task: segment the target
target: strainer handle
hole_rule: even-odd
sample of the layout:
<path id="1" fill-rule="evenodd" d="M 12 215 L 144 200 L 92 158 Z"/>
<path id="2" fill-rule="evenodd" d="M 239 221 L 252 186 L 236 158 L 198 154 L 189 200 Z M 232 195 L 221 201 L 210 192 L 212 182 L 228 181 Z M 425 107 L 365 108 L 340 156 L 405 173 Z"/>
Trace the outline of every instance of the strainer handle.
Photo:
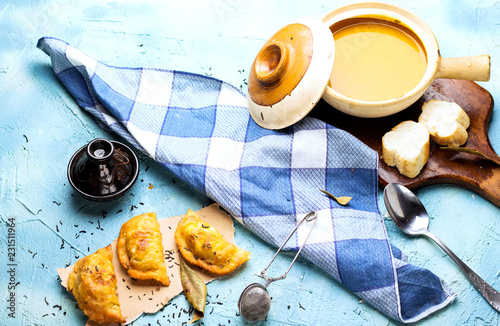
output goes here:
<path id="1" fill-rule="evenodd" d="M 264 287 L 265 288 L 272 282 L 283 279 L 285 278 L 305 245 L 316 223 L 317 219 L 317 212 L 311 211 L 302 218 L 302 219 L 295 227 L 275 254 L 271 260 L 268 265 L 260 274 L 264 279 L 266 283 Z M 304 221 L 308 222 L 313 221 L 313 225 L 311 226 L 306 238 L 296 254 L 293 260 L 288 268 L 284 274 L 279 277 L 274 278 L 265 276 L 268 269 L 278 254 L 286 244 L 294 233 L 295 233 L 298 228 Z"/>

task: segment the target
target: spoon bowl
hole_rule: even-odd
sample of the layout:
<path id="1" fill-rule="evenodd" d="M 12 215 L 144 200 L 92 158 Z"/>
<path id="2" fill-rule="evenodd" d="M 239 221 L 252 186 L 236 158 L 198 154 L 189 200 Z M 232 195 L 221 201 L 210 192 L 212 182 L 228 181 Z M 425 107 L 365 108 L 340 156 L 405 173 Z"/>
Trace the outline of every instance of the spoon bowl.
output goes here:
<path id="1" fill-rule="evenodd" d="M 431 239 L 445 251 L 460 268 L 465 275 L 471 282 L 485 299 L 496 311 L 500 312 L 500 293 L 488 284 L 481 278 L 461 260 L 438 238 L 432 233 L 428 231 L 429 221 L 429 217 L 425 208 L 415 194 L 405 187 L 399 184 L 392 183 L 387 185 L 384 191 L 384 201 L 390 216 L 397 226 L 405 233 L 411 235 L 425 235 Z"/>
<path id="2" fill-rule="evenodd" d="M 425 208 L 419 199 L 407 188 L 401 185 L 393 183 L 387 186 L 384 191 L 384 201 L 389 214 L 397 226 L 405 233 L 411 235 L 419 235 L 428 232 L 429 220 L 429 216 Z"/>

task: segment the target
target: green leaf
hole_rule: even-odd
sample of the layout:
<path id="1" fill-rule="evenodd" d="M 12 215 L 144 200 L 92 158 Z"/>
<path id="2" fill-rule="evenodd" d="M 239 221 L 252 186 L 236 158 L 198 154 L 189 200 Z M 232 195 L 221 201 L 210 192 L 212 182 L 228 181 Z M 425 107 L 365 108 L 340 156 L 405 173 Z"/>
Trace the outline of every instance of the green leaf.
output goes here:
<path id="1" fill-rule="evenodd" d="M 207 287 L 203 280 L 188 266 L 184 262 L 181 258 L 180 260 L 180 265 L 181 283 L 185 294 L 187 299 L 195 310 L 193 317 L 193 319 L 189 322 L 192 323 L 203 318 L 205 308 L 207 292 Z"/>

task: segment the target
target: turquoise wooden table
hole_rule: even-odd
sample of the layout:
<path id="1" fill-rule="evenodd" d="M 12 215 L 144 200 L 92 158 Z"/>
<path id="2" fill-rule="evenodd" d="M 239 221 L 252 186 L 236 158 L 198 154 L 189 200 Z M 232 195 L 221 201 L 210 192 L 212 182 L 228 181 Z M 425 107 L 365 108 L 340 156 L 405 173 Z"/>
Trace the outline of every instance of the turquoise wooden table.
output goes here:
<path id="1" fill-rule="evenodd" d="M 165 217 L 184 214 L 188 208 L 196 210 L 210 204 L 209 200 L 193 192 L 148 157 L 140 156 L 141 169 L 138 180 L 129 193 L 114 202 L 94 203 L 78 197 L 69 185 L 66 175 L 67 164 L 73 153 L 93 138 L 101 137 L 119 140 L 98 127 L 55 78 L 46 55 L 34 46 L 41 36 L 53 36 L 64 40 L 95 58 L 115 66 L 141 66 L 182 70 L 216 77 L 241 88 L 245 92 L 249 69 L 258 50 L 271 34 L 294 19 L 306 16 L 319 18 L 349 1 L 242 1 L 238 0 L 188 1 L 168 1 L 154 0 L 145 2 L 96 0 L 80 1 L 46 0 L 42 1 L 4 0 L 0 5 L 0 217 L 1 291 L 0 325 L 84 325 L 87 318 L 75 307 L 75 299 L 60 286 L 55 269 L 74 263 L 80 258 L 111 242 L 122 223 L 133 216 L 151 211 Z M 477 194 L 457 186 L 441 185 L 421 189 L 417 193 L 431 215 L 431 229 L 474 270 L 495 288 L 500 289 L 500 209 Z M 392 325 L 396 323 L 356 297 L 314 266 L 299 260 L 285 280 L 273 284 L 271 311 L 265 325 Z M 434 32 L 444 57 L 490 54 L 492 63 L 491 80 L 482 84 L 498 102 L 500 98 L 500 82 L 497 65 L 500 60 L 500 3 L 496 1 L 401 1 L 389 2 L 414 12 L 425 20 Z M 386 213 L 380 190 L 379 205 L 391 242 L 403 250 L 413 264 L 430 269 L 451 285 L 458 295 L 452 304 L 421 321 L 420 325 L 500 325 L 500 315 L 487 304 L 444 252 L 427 239 L 406 237 L 396 228 Z M 244 323 L 237 310 L 239 294 L 247 284 L 259 280 L 257 275 L 267 264 L 276 251 L 236 222 L 236 243 L 252 252 L 252 259 L 234 276 L 214 281 L 208 285 L 205 325 L 236 325 Z M 163 311 L 140 318 L 134 325 L 186 324 L 190 319 L 189 305 L 184 296 L 177 296 Z M 496 105 L 488 131 L 493 146 L 500 153 L 500 109 Z M 279 256 L 271 272 L 280 273 L 291 263 L 291 253 Z M 9 303 L 11 286 L 15 287 L 14 306 Z M 15 253 L 15 266 L 9 266 L 9 253 Z"/>

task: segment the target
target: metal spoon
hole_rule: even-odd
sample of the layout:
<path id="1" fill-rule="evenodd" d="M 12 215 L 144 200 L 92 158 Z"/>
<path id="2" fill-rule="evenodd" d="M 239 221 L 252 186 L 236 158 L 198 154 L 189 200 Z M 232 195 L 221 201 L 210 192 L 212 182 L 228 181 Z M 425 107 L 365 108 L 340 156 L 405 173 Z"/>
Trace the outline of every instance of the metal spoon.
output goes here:
<path id="1" fill-rule="evenodd" d="M 485 299 L 496 311 L 500 312 L 500 293 L 488 284 L 473 271 L 461 260 L 440 240 L 435 235 L 428 231 L 429 221 L 429 217 L 425 208 L 418 198 L 407 188 L 399 184 L 391 183 L 384 190 L 384 201 L 389 214 L 397 226 L 405 233 L 411 235 L 424 235 L 430 238 L 446 252 L 461 269 L 464 274 L 471 282 Z"/>
<path id="2" fill-rule="evenodd" d="M 261 285 L 260 283 L 251 283 L 245 288 L 240 296 L 238 303 L 238 307 L 241 315 L 249 321 L 260 321 L 265 319 L 270 309 L 271 299 L 266 288 L 272 282 L 284 279 L 287 275 L 306 243 L 316 223 L 316 219 L 317 215 L 316 212 L 310 212 L 298 223 L 278 250 L 268 265 L 260 274 L 265 279 L 265 285 Z M 314 220 L 314 221 L 304 242 L 296 254 L 288 269 L 284 274 L 277 278 L 267 277 L 266 272 L 278 254 L 301 224 L 305 221 L 309 222 Z"/>

